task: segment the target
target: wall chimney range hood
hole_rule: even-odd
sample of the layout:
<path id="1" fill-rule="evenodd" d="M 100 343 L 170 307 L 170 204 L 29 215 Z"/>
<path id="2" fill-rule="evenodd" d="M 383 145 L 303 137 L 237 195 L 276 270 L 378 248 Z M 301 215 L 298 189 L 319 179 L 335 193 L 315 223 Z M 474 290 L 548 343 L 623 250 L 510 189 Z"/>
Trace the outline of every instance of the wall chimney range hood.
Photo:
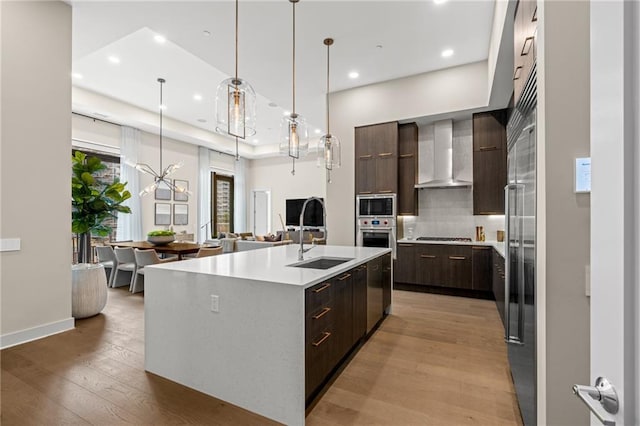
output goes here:
<path id="1" fill-rule="evenodd" d="M 456 179 L 453 175 L 453 148 L 452 144 L 453 140 L 453 120 L 443 120 L 433 123 L 434 133 L 433 170 L 433 178 L 432 180 L 416 184 L 415 188 L 419 189 L 432 188 L 467 187 L 472 186 L 472 182 Z"/>

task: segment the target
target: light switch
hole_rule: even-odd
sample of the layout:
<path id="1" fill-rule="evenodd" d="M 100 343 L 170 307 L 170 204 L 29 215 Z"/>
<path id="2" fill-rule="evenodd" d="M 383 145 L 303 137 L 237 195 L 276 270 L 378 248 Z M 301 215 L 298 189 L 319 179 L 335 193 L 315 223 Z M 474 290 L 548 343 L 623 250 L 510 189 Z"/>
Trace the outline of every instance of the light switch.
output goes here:
<path id="1" fill-rule="evenodd" d="M 211 311 L 214 312 L 219 312 L 219 296 L 215 295 L 211 295 Z"/>
<path id="2" fill-rule="evenodd" d="M 0 252 L 19 251 L 20 251 L 21 247 L 21 239 L 19 238 L 10 238 L 6 239 L 0 239 Z"/>

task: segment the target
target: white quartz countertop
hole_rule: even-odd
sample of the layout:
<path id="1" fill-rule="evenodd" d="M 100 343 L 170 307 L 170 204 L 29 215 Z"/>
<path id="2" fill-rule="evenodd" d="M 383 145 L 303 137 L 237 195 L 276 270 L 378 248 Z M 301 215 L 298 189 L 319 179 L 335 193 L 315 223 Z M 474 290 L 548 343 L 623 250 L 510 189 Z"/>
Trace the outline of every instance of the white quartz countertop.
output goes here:
<path id="1" fill-rule="evenodd" d="M 223 254 L 214 256 L 171 262 L 145 267 L 163 270 L 201 274 L 292 285 L 306 288 L 314 285 L 328 278 L 342 273 L 391 251 L 390 249 L 382 248 L 342 246 L 328 246 L 318 245 L 304 255 L 304 260 L 308 261 L 320 257 L 347 258 L 351 260 L 334 267 L 324 270 L 294 267 L 288 265 L 298 263 L 298 253 L 299 245 L 289 245 Z M 309 244 L 304 247 L 309 248 Z"/>
<path id="2" fill-rule="evenodd" d="M 402 239 L 397 241 L 400 243 L 423 244 L 457 245 L 482 246 L 490 246 L 496 249 L 496 250 L 504 259 L 505 253 L 505 246 L 504 242 L 490 241 L 473 241 L 469 242 L 461 241 L 430 241 L 420 240 L 420 241 L 412 239 Z"/>

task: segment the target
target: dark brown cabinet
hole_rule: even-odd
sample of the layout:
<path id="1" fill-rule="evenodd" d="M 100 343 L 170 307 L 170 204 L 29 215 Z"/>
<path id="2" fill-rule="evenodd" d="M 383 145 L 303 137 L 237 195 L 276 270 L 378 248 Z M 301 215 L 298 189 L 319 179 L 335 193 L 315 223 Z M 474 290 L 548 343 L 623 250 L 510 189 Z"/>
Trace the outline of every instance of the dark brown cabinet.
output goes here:
<path id="1" fill-rule="evenodd" d="M 353 289 L 353 339 L 356 341 L 365 336 L 366 332 L 367 310 L 367 264 L 359 266 L 352 271 L 353 275 L 352 281 Z"/>
<path id="2" fill-rule="evenodd" d="M 492 260 L 493 262 L 492 254 L 493 250 L 492 247 L 486 246 L 474 246 L 472 249 L 472 290 L 489 291 L 493 291 L 492 274 Z"/>
<path id="3" fill-rule="evenodd" d="M 391 304 L 392 292 L 392 269 L 391 254 L 383 255 L 381 262 L 382 276 L 382 286 L 383 294 L 382 292 L 383 309 L 382 316 L 389 312 Z"/>
<path id="4" fill-rule="evenodd" d="M 520 0 L 518 3 L 514 21 L 514 71 L 513 75 L 514 93 L 514 100 L 517 102 L 521 95 L 535 62 L 536 52 L 537 4 L 536 0 Z"/>
<path id="5" fill-rule="evenodd" d="M 474 215 L 504 214 L 504 188 L 507 178 L 507 163 L 506 130 L 507 114 L 505 110 L 473 114 L 473 143 L 474 147 L 473 156 L 473 197 Z"/>
<path id="6" fill-rule="evenodd" d="M 397 205 L 397 211 L 398 215 L 409 215 L 413 216 L 418 215 L 418 191 L 415 187 L 418 175 L 418 127 L 416 123 L 407 123 L 398 126 L 398 182 Z"/>
<path id="7" fill-rule="evenodd" d="M 305 310 L 306 314 L 305 335 L 305 393 L 307 397 L 320 385 L 332 369 L 334 356 L 333 345 L 335 339 L 334 322 L 335 309 L 334 298 L 334 285 L 333 280 L 328 280 L 305 290 Z"/>
<path id="8" fill-rule="evenodd" d="M 449 245 L 444 249 L 445 255 L 443 258 L 443 277 L 444 285 L 448 287 L 464 289 L 471 289 L 472 285 L 472 264 L 471 247 L 463 245 Z"/>
<path id="9" fill-rule="evenodd" d="M 394 122 L 355 127 L 355 184 L 356 194 L 391 193 L 397 193 L 398 185 L 398 123 Z"/>
<path id="10" fill-rule="evenodd" d="M 396 259 L 394 275 L 394 280 L 401 283 L 416 284 L 416 266 L 415 251 L 416 249 L 415 244 L 403 243 L 398 243 L 397 246 Z"/>
<path id="11" fill-rule="evenodd" d="M 353 270 L 339 276 L 333 280 L 334 286 L 334 297 L 335 313 L 334 317 L 335 327 L 335 338 L 333 343 L 332 360 L 334 365 L 338 363 L 350 349 L 354 343 L 353 332 L 353 322 L 354 318 L 353 305 Z"/>
<path id="12" fill-rule="evenodd" d="M 416 284 L 434 286 L 446 286 L 444 269 L 444 256 L 446 256 L 446 246 L 442 245 L 418 244 L 415 250 L 415 268 Z"/>

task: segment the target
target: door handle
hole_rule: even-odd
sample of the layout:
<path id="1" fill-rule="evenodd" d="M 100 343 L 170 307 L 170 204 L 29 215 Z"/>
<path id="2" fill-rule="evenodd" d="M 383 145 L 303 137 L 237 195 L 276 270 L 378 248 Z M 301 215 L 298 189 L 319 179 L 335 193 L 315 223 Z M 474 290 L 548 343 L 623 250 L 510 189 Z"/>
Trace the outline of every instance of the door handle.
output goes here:
<path id="1" fill-rule="evenodd" d="M 617 424 L 610 414 L 616 414 L 619 409 L 619 403 L 617 394 L 613 385 L 604 377 L 598 377 L 595 386 L 573 385 L 573 392 L 578 398 L 582 400 L 597 418 L 601 421 L 603 425 L 610 426 L 614 426 Z"/>

